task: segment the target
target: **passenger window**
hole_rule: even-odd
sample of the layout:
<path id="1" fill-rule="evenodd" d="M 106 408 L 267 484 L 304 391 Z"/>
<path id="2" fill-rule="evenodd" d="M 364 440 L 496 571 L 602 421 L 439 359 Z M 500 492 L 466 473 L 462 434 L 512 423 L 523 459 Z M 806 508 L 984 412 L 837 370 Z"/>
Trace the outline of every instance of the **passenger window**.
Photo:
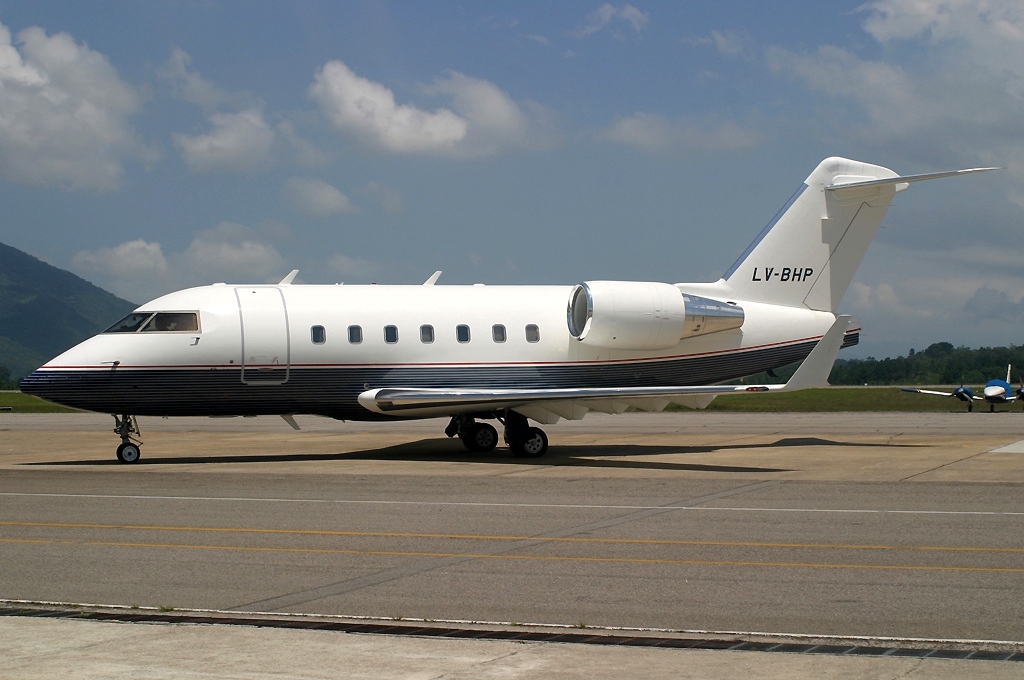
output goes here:
<path id="1" fill-rule="evenodd" d="M 311 326 L 311 339 L 314 344 L 324 344 L 326 340 L 326 334 L 324 326 L 319 325 Z"/>
<path id="2" fill-rule="evenodd" d="M 540 341 L 540 334 L 539 327 L 534 324 L 530 324 L 526 326 L 526 341 L 532 343 L 536 343 Z"/>
<path id="3" fill-rule="evenodd" d="M 392 325 L 384 326 L 384 334 L 385 342 L 389 344 L 394 344 L 398 342 L 398 330 L 397 326 Z"/>
<path id="4" fill-rule="evenodd" d="M 504 343 L 506 340 L 506 330 L 505 326 L 500 324 L 492 325 L 492 338 L 494 342 L 499 343 Z"/>
<path id="5" fill-rule="evenodd" d="M 420 338 L 422 343 L 429 344 L 434 342 L 434 330 L 432 325 L 422 325 L 420 328 Z"/>
<path id="6" fill-rule="evenodd" d="M 145 312 L 143 313 L 131 313 L 105 330 L 104 333 L 131 333 L 136 331 L 148 320 L 153 316 L 153 312 Z"/>
<path id="7" fill-rule="evenodd" d="M 360 344 L 362 341 L 362 331 L 361 326 L 356 325 L 348 326 L 348 336 L 350 344 Z"/>
<path id="8" fill-rule="evenodd" d="M 459 343 L 468 343 L 470 340 L 470 329 L 468 325 L 458 325 L 456 329 L 456 333 L 457 339 Z"/>
<path id="9" fill-rule="evenodd" d="M 158 313 L 142 327 L 141 332 L 195 332 L 199 330 L 198 321 L 198 315 L 193 312 L 175 312 L 173 313 Z"/>

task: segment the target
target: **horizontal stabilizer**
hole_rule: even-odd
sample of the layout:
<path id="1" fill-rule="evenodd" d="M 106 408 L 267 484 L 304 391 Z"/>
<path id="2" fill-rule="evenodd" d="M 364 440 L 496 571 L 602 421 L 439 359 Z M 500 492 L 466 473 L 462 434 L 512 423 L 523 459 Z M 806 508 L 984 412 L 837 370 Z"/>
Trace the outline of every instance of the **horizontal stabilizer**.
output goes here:
<path id="1" fill-rule="evenodd" d="M 877 187 L 891 185 L 896 185 L 941 178 L 959 176 L 975 173 L 1004 169 L 999 167 L 982 167 L 950 171 L 876 179 L 862 181 L 840 182 L 833 183 L 826 187 L 827 190 L 833 190 L 858 187 Z"/>

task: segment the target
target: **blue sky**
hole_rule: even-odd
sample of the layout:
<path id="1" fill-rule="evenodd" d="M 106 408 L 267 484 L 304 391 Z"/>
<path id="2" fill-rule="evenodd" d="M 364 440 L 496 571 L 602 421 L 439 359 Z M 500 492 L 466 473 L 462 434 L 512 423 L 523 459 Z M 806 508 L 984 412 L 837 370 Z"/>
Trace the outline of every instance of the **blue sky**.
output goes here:
<path id="1" fill-rule="evenodd" d="M 921 184 L 898 196 L 840 309 L 863 320 L 862 344 L 842 356 L 891 356 L 941 340 L 971 346 L 1020 344 L 1024 327 L 1024 4 L 1009 1 L 883 0 L 876 2 L 562 3 L 130 2 L 0 2 L 0 239 L 139 303 L 173 289 L 219 281 L 273 281 L 298 267 L 301 281 L 418 283 L 442 268 L 442 283 L 564 283 L 613 278 L 675 282 L 717 280 L 820 160 L 835 154 L 884 165 L 904 174 L 989 165 L 1008 167 L 999 173 Z"/>

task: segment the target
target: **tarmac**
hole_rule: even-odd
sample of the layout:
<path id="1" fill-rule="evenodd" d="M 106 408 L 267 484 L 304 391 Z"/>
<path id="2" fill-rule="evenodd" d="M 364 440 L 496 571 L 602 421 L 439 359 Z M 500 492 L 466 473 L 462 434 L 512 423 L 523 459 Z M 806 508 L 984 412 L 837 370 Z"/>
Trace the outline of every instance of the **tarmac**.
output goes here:
<path id="1" fill-rule="evenodd" d="M 546 427 L 552 447 L 543 460 L 516 460 L 504 449 L 473 455 L 441 434 L 445 422 L 347 423 L 299 416 L 300 433 L 278 419 L 142 419 L 143 459 L 135 466 L 116 463 L 110 417 L 88 414 L 0 414 L 0 664 L 5 678 L 51 677 L 63 672 L 82 677 L 626 677 L 1024 677 L 1024 663 L 990 658 L 1024 658 L 1024 494 L 1024 413 L 949 413 L 739 414 L 700 413 L 603 415 Z"/>

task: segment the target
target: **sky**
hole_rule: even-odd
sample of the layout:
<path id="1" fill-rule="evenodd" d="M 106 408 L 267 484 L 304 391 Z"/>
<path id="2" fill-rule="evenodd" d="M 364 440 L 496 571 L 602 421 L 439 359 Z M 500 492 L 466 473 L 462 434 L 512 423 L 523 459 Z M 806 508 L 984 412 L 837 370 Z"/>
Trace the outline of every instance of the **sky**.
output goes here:
<path id="1" fill-rule="evenodd" d="M 861 318 L 861 346 L 842 352 L 844 358 L 897 356 L 942 341 L 974 347 L 1024 343 L 1024 4 L 1016 0 L 880 0 L 873 2 L 481 2 L 229 2 L 196 0 L 57 2 L 0 0 L 0 239 L 137 303 L 193 284 L 276 282 L 294 268 L 304 283 L 421 283 L 440 268 L 442 284 L 572 284 L 587 280 L 713 281 L 719 278 L 823 158 L 840 155 L 910 174 L 983 166 L 1006 167 L 1000 172 L 916 184 L 897 197 L 838 311 Z"/>

